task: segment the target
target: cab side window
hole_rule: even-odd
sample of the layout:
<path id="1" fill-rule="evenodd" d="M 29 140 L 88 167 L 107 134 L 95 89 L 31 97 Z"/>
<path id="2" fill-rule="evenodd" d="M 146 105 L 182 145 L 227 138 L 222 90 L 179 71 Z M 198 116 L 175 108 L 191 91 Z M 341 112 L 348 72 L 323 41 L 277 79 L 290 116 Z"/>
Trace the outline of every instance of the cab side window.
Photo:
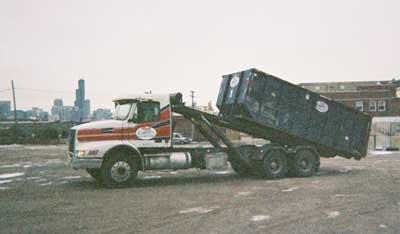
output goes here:
<path id="1" fill-rule="evenodd" d="M 140 123 L 150 122 L 154 122 L 159 120 L 160 118 L 160 103 L 158 102 L 142 102 L 138 104 L 138 119 Z"/>

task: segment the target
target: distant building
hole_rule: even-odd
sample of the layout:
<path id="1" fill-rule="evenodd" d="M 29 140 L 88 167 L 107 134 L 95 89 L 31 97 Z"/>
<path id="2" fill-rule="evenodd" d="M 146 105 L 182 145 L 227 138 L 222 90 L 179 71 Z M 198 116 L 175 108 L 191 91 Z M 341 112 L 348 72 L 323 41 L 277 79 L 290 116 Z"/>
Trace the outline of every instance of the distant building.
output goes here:
<path id="1" fill-rule="evenodd" d="M 37 107 L 33 107 L 32 110 L 29 110 L 25 112 L 26 114 L 26 118 L 31 120 L 44 121 L 48 121 L 49 117 L 49 113 L 44 111 L 43 110 L 43 109 Z"/>
<path id="2" fill-rule="evenodd" d="M 4 118 L 4 119 L 8 118 L 11 114 L 11 101 L 0 101 L 0 118 Z"/>
<path id="3" fill-rule="evenodd" d="M 62 122 L 73 122 L 74 118 L 74 107 L 72 106 L 64 106 L 63 109 L 63 114 L 61 119 L 59 120 Z"/>
<path id="4" fill-rule="evenodd" d="M 112 113 L 110 109 L 104 109 L 101 108 L 97 109 L 93 111 L 93 115 L 92 119 L 95 120 L 102 120 L 111 119 L 112 117 Z"/>
<path id="5" fill-rule="evenodd" d="M 28 120 L 28 116 L 26 111 L 21 110 L 17 110 L 16 112 L 17 120 Z"/>
<path id="6" fill-rule="evenodd" d="M 51 109 L 51 119 L 54 121 L 61 121 L 63 117 L 64 113 L 62 112 L 64 111 L 63 100 L 61 99 L 55 99 L 53 103 L 53 105 Z"/>
<path id="7" fill-rule="evenodd" d="M 375 117 L 386 116 L 400 116 L 400 80 L 387 80 L 385 81 L 366 81 L 344 82 L 330 82 L 308 83 L 304 83 L 298 84 L 302 87 L 318 93 L 322 95 L 345 104 L 346 105 Z"/>
<path id="8" fill-rule="evenodd" d="M 79 112 L 74 114 L 74 119 L 78 121 L 75 122 L 84 122 L 89 120 L 90 118 L 90 101 L 89 99 L 85 99 L 85 80 L 81 79 L 78 82 L 78 89 L 75 90 L 75 100 L 74 105 L 75 109 Z"/>
<path id="9" fill-rule="evenodd" d="M 83 115 L 83 120 L 86 121 L 90 120 L 91 114 L 91 106 L 89 98 L 88 100 L 87 98 L 84 102 L 84 107 L 82 111 Z"/>

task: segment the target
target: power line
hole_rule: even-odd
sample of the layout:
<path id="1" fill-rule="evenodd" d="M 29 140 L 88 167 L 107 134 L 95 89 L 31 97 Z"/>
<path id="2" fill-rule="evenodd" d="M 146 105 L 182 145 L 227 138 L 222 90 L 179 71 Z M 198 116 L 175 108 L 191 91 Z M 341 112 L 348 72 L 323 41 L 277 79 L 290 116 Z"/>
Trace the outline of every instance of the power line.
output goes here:
<path id="1" fill-rule="evenodd" d="M 14 88 L 17 90 L 21 90 L 32 91 L 36 92 L 49 93 L 73 93 L 70 91 L 54 90 L 37 89 L 28 88 Z"/>
<path id="2" fill-rule="evenodd" d="M 38 92 L 50 94 L 58 93 L 62 93 L 66 94 L 75 95 L 75 93 L 73 91 L 61 90 L 42 89 L 24 88 L 19 88 L 17 87 L 14 89 L 18 90 L 27 91 Z M 99 92 L 91 92 L 92 94 L 101 95 L 108 95 L 111 93 Z"/>

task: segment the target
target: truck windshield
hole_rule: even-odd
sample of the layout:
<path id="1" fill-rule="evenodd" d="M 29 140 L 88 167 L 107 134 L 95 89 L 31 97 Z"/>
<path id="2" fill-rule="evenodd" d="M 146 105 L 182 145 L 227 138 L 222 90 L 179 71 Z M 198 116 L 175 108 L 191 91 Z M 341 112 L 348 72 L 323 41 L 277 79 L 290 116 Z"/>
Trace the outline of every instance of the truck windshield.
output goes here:
<path id="1" fill-rule="evenodd" d="M 133 104 L 134 103 L 116 103 L 115 109 L 114 111 L 113 118 L 117 120 L 125 120 L 128 116 L 130 111 Z"/>

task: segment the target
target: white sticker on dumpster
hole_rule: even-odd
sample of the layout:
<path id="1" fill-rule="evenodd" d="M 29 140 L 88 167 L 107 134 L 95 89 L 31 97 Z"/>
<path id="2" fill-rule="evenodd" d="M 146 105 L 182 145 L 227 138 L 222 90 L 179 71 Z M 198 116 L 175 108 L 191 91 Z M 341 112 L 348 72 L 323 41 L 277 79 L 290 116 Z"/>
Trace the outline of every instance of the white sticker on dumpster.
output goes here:
<path id="1" fill-rule="evenodd" d="M 317 101 L 316 108 L 316 110 L 323 113 L 327 112 L 329 108 L 328 109 L 328 104 L 323 101 Z"/>
<path id="2" fill-rule="evenodd" d="M 238 76 L 236 76 L 232 78 L 230 82 L 230 87 L 232 88 L 236 87 L 239 83 L 240 79 Z"/>

